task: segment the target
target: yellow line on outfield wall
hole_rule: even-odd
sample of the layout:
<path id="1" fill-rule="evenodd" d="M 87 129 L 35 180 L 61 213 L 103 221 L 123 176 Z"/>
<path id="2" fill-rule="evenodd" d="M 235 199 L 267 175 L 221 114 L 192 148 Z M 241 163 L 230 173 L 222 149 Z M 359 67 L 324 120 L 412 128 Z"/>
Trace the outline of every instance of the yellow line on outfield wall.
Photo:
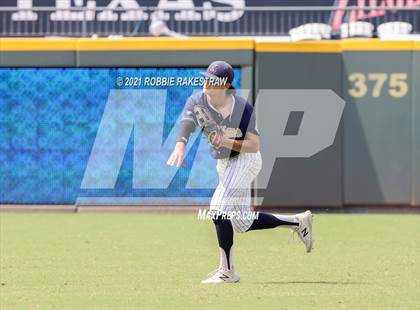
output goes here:
<path id="1" fill-rule="evenodd" d="M 192 38 L 114 38 L 116 39 L 100 38 L 95 39 L 89 38 L 62 38 L 58 39 L 44 38 L 0 38 L 0 47 L 2 51 L 97 51 L 124 51 L 171 50 L 175 51 L 182 50 L 254 50 L 254 40 L 247 38 L 197 37 Z"/>
<path id="2" fill-rule="evenodd" d="M 420 50 L 420 41 L 384 41 L 377 39 L 346 39 L 344 40 L 334 40 L 312 41 L 289 42 L 279 41 L 272 41 L 272 42 L 265 40 L 261 42 L 256 42 L 255 48 L 257 52 L 283 52 L 306 53 L 340 53 L 344 51 L 407 51 Z"/>
<path id="3" fill-rule="evenodd" d="M 76 51 L 76 43 L 75 39 L 71 38 L 0 38 L 0 51 Z"/>
<path id="4" fill-rule="evenodd" d="M 257 41 L 254 49 L 258 52 L 277 52 L 310 53 L 341 53 L 341 46 L 340 41 L 329 40 L 317 41 L 303 41 L 297 42 L 273 41 L 269 41 L 265 40 L 261 42 Z"/>
<path id="5" fill-rule="evenodd" d="M 407 51 L 420 50 L 420 46 L 419 41 L 387 41 L 376 39 L 348 39 L 341 41 L 342 49 L 344 51 Z"/>
<path id="6" fill-rule="evenodd" d="M 77 50 L 81 51 L 116 50 L 139 50 L 143 51 L 154 50 L 169 50 L 173 51 L 184 50 L 254 50 L 254 40 L 250 39 L 242 38 L 204 37 L 195 37 L 193 38 L 136 38 L 108 39 L 104 38 L 94 40 L 90 39 L 77 39 Z"/>
<path id="7" fill-rule="evenodd" d="M 344 51 L 420 51 L 420 41 L 382 41 L 378 39 L 356 39 L 334 40 L 290 42 L 267 38 L 261 39 L 249 37 L 244 38 L 238 37 L 199 37 L 177 38 L 161 38 L 145 37 L 143 38 L 118 38 L 114 39 L 102 38 L 93 39 L 91 38 L 0 38 L 0 51 L 96 51 L 163 51 L 168 50 L 172 51 L 193 50 L 254 50 L 258 52 L 282 52 L 305 53 L 340 53 Z"/>

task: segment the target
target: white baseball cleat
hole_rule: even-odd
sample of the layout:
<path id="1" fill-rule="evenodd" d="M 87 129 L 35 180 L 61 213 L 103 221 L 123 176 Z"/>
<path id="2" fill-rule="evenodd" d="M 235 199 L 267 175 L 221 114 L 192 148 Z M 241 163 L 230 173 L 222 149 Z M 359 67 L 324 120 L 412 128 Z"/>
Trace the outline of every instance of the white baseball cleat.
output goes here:
<path id="1" fill-rule="evenodd" d="M 222 268 L 220 268 L 208 274 L 208 278 L 202 281 L 201 282 L 201 283 L 206 284 L 210 284 L 229 283 L 234 283 L 239 282 L 240 278 L 239 274 L 236 274 L 234 270 L 229 270 Z"/>
<path id="2" fill-rule="evenodd" d="M 312 252 L 311 251 L 313 247 L 313 240 L 312 227 L 313 217 L 312 212 L 308 210 L 302 213 L 296 214 L 296 218 L 297 218 L 299 222 L 299 226 L 293 229 L 297 232 L 297 233 L 302 242 L 305 244 L 306 250 L 307 253 Z"/>

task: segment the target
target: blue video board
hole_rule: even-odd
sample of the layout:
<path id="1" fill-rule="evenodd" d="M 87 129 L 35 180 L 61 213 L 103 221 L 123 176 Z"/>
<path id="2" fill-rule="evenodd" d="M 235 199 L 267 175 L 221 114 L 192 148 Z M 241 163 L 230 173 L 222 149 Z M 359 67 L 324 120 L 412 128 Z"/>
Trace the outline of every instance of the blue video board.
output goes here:
<path id="1" fill-rule="evenodd" d="M 198 76 L 206 68 L 0 68 L 0 170 L 1 203 L 58 204 L 74 203 L 81 197 L 114 197 L 128 200 L 133 197 L 160 198 L 182 197 L 205 201 L 211 196 L 217 183 L 217 177 L 214 167 L 215 162 L 207 151 L 208 145 L 200 138 L 192 139 L 185 166 L 178 170 L 164 166 L 172 148 L 179 118 L 187 98 L 195 91 L 199 91 L 200 87 L 190 83 L 167 86 L 156 86 L 156 81 L 144 87 L 145 80 L 158 77 L 164 79 L 172 77 L 181 78 L 186 81 Z M 126 142 L 121 163 L 117 165 L 117 177 L 113 186 L 102 186 L 103 182 L 99 179 L 96 186 L 91 182 L 86 186 L 82 186 L 91 154 L 101 126 L 105 128 L 104 114 L 113 94 L 122 92 L 140 97 L 149 96 L 150 104 L 135 112 L 146 129 L 136 143 L 135 123 Z M 135 175 L 155 181 L 135 187 Z M 240 69 L 235 69 L 235 87 L 240 88 Z M 108 167 L 115 157 L 101 163 Z M 109 143 L 120 141 L 118 136 L 113 136 Z M 144 170 L 139 174 L 134 171 L 140 165 Z M 146 163 L 136 164 L 141 158 L 145 158 Z M 160 184 L 151 188 L 150 184 Z"/>

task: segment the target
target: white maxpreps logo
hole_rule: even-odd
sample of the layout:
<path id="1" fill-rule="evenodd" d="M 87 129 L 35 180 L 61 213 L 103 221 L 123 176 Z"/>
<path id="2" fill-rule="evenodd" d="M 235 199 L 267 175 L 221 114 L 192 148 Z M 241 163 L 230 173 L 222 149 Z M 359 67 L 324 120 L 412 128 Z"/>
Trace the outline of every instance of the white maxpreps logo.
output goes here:
<path id="1" fill-rule="evenodd" d="M 199 209 L 197 213 L 197 219 L 200 220 L 209 220 L 222 219 L 226 219 L 230 220 L 235 218 L 245 220 L 255 220 L 259 218 L 259 212 L 257 211 L 225 211 L 217 210 Z"/>
<path id="2" fill-rule="evenodd" d="M 178 170 L 166 167 L 166 160 L 155 160 L 162 154 L 169 154 L 176 142 L 178 127 L 174 126 L 165 141 L 161 141 L 164 135 L 165 109 L 167 98 L 167 90 L 145 89 L 136 90 L 118 89 L 110 92 L 85 172 L 81 186 L 82 189 L 114 189 L 127 147 L 132 133 L 134 138 L 133 169 L 133 189 L 167 189 Z M 261 145 L 272 145 L 264 150 L 263 157 L 264 166 L 257 178 L 256 184 L 259 189 L 266 189 L 276 158 L 285 157 L 308 158 L 333 144 L 344 108 L 345 102 L 331 90 L 259 90 L 256 100 L 256 117 L 260 133 Z M 197 130 L 191 137 L 185 149 L 187 155 L 193 144 L 198 142 L 197 151 L 190 172 L 186 188 L 213 189 L 216 184 L 209 184 L 202 176 L 203 169 L 202 164 L 204 158 L 208 158 L 209 146 L 205 139 L 196 140 L 200 137 Z M 290 114 L 299 110 L 304 113 L 300 127 L 296 135 L 283 136 Z M 227 135 L 235 135 L 239 133 L 235 128 L 225 128 Z M 160 178 L 151 178 L 152 169 L 158 174 Z M 272 142 L 273 132 L 278 133 L 277 140 Z M 209 161 L 209 167 L 204 167 L 205 171 L 213 171 Z M 241 93 L 248 93 L 248 90 L 237 90 Z M 258 123 L 258 119 L 264 119 L 264 122 Z M 280 97 L 283 104 L 278 104 Z M 177 121 L 179 125 L 182 114 Z"/>

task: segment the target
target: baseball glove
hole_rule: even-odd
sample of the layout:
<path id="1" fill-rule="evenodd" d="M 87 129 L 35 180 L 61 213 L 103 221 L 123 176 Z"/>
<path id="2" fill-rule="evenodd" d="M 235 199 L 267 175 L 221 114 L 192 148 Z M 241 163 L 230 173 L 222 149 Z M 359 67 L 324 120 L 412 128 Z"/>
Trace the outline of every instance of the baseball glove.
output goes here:
<path id="1" fill-rule="evenodd" d="M 223 132 L 221 128 L 214 120 L 209 110 L 204 106 L 200 105 L 196 105 L 193 109 L 194 114 L 195 114 L 198 125 L 200 127 L 210 143 L 215 147 L 220 148 L 223 138 Z"/>

